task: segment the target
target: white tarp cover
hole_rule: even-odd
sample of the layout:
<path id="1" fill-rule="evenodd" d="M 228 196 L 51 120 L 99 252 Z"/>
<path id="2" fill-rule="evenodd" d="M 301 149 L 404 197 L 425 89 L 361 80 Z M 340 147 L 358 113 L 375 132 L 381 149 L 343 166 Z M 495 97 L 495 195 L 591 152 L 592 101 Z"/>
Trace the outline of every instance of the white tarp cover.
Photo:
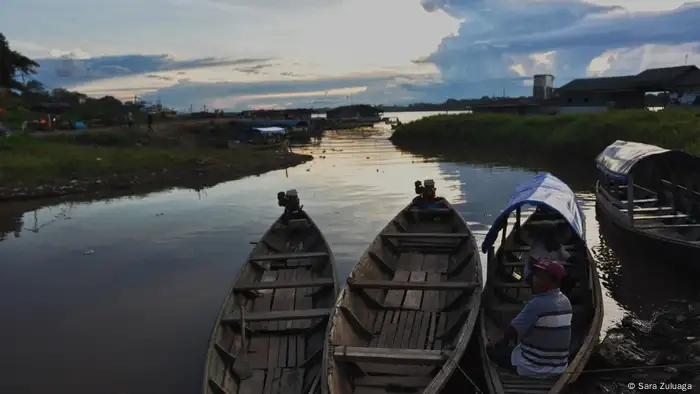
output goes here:
<path id="1" fill-rule="evenodd" d="M 258 131 L 262 134 L 285 134 L 286 132 L 284 128 L 278 127 L 257 127 L 252 129 Z"/>
<path id="2" fill-rule="evenodd" d="M 523 205 L 544 205 L 560 213 L 580 238 L 585 242 L 584 225 L 584 216 L 573 192 L 566 184 L 550 173 L 541 173 L 529 181 L 517 186 L 507 206 L 493 223 L 482 244 L 482 249 L 484 253 L 493 245 L 504 223 L 512 212 Z"/>
<path id="3" fill-rule="evenodd" d="M 670 151 L 669 150 L 652 145 L 641 143 L 618 140 L 604 149 L 596 158 L 596 162 L 599 169 L 613 176 L 624 179 L 629 173 L 633 166 L 643 158 L 663 153 Z"/>

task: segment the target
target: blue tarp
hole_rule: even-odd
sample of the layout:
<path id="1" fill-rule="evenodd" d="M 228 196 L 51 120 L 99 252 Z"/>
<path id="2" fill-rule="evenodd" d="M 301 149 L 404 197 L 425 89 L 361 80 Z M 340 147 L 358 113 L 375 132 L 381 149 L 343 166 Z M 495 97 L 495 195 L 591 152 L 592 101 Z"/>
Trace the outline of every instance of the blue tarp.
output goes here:
<path id="1" fill-rule="evenodd" d="M 597 167 L 602 171 L 606 172 L 610 176 L 624 181 L 631 170 L 640 160 L 653 155 L 669 152 L 669 150 L 652 145 L 641 143 L 618 140 L 604 149 L 596 158 Z"/>
<path id="2" fill-rule="evenodd" d="M 527 182 L 522 184 L 517 187 L 506 208 L 493 223 L 482 244 L 482 249 L 485 253 L 494 243 L 502 226 L 512 212 L 523 205 L 541 205 L 546 206 L 560 213 L 568 222 L 581 239 L 585 242 L 584 227 L 584 216 L 573 192 L 565 183 L 549 173 L 542 173 Z"/>

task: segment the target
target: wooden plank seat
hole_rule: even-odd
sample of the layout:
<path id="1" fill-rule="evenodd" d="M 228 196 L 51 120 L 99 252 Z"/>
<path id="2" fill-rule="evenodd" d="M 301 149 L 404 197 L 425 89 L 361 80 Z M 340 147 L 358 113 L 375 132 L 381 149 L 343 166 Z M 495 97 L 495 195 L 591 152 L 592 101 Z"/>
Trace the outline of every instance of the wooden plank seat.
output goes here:
<path id="1" fill-rule="evenodd" d="M 301 320 L 326 317 L 330 316 L 331 309 L 309 309 L 307 310 L 277 311 L 267 312 L 256 312 L 246 313 L 244 317 L 246 322 L 260 322 L 292 320 Z M 228 314 L 220 321 L 223 323 L 239 322 L 241 317 L 239 313 L 231 313 L 233 314 Z"/>
<path id="2" fill-rule="evenodd" d="M 514 247 L 509 247 L 503 251 L 507 252 L 511 252 L 514 253 L 523 252 L 527 252 L 531 249 L 529 245 L 522 245 L 524 246 Z M 572 245 L 564 245 L 564 249 L 567 251 L 575 251 L 576 247 Z"/>
<path id="3" fill-rule="evenodd" d="M 440 350 L 407 349 L 389 348 L 362 347 L 342 346 L 336 346 L 333 353 L 335 360 L 340 362 L 367 363 L 403 364 L 414 365 L 439 365 L 444 363 L 449 356 L 449 351 Z"/>
<path id="4" fill-rule="evenodd" d="M 428 290 L 474 290 L 480 285 L 475 282 L 404 282 L 389 280 L 369 280 L 349 278 L 347 282 L 350 287 L 368 289 L 397 290 L 419 290 L 423 291 Z"/>
<path id="5" fill-rule="evenodd" d="M 381 233 L 380 236 L 384 238 L 430 238 L 457 239 L 468 238 L 472 235 L 468 233 L 416 233 L 406 232 L 404 233 Z"/>
<path id="6" fill-rule="evenodd" d="M 429 209 L 421 208 L 411 208 L 408 212 L 419 214 L 440 214 L 444 215 L 448 214 L 452 214 L 453 210 L 446 208 L 432 208 L 434 209 L 427 208 Z"/>
<path id="7" fill-rule="evenodd" d="M 399 387 L 409 389 L 422 389 L 429 385 L 432 380 L 432 376 L 373 376 L 368 376 L 356 377 L 353 382 L 354 386 L 375 387 Z"/>
<path id="8" fill-rule="evenodd" d="M 281 281 L 255 282 L 239 284 L 234 287 L 234 291 L 250 291 L 266 289 L 302 288 L 313 287 L 324 287 L 333 286 L 334 282 L 333 278 L 320 278 L 318 279 L 303 280 Z"/>
<path id="9" fill-rule="evenodd" d="M 291 253 L 284 253 L 263 255 L 255 256 L 251 257 L 250 261 L 281 261 L 293 259 L 301 259 L 322 258 L 326 258 L 330 255 L 326 252 L 293 252 Z"/>

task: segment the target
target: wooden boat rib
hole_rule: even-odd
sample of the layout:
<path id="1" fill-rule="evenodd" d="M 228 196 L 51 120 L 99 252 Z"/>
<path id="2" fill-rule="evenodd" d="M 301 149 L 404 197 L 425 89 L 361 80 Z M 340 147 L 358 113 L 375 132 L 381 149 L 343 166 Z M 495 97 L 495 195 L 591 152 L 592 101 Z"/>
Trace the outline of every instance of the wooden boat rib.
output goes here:
<path id="1" fill-rule="evenodd" d="M 329 327 L 324 387 L 331 394 L 365 393 L 374 394 L 405 390 L 432 394 L 440 391 L 450 377 L 466 348 L 477 319 L 481 296 L 482 271 L 477 244 L 465 221 L 446 200 L 441 200 L 436 208 L 424 210 L 408 205 L 381 231 L 354 268 L 336 303 Z"/>
<path id="2" fill-rule="evenodd" d="M 684 262 L 700 254 L 700 178 L 700 158 L 691 155 L 681 151 L 674 151 L 647 144 L 623 141 L 617 141 L 605 149 L 596 159 L 600 171 L 596 191 L 596 203 L 599 212 L 603 213 L 603 219 L 618 227 L 646 240 L 652 248 L 661 251 L 673 261 Z M 695 263 L 690 265 L 695 268 L 700 269 Z"/>
<path id="3" fill-rule="evenodd" d="M 508 206 L 495 221 L 482 244 L 482 251 L 488 254 L 489 267 L 479 327 L 482 360 L 487 384 L 492 394 L 553 394 L 561 392 L 578 378 L 599 340 L 603 314 L 602 291 L 594 260 L 586 244 L 584 228 L 584 217 L 572 191 L 566 184 L 550 174 L 545 173 L 518 187 Z M 494 364 L 486 354 L 485 347 L 489 342 L 500 339 L 510 322 L 523 308 L 532 295 L 531 287 L 522 279 L 526 255 L 531 246 L 534 235 L 541 227 L 553 227 L 559 230 L 559 240 L 573 258 L 571 264 L 565 263 L 567 275 L 574 279 L 575 285 L 567 295 L 572 303 L 573 311 L 569 366 L 565 372 L 558 376 L 543 378 L 524 377 Z M 521 224 L 521 209 L 522 205 L 533 205 L 538 208 Z M 508 220 L 515 211 L 515 225 L 509 229 Z M 500 245 L 496 248 L 495 244 L 500 234 Z"/>
<path id="4" fill-rule="evenodd" d="M 305 211 L 298 211 L 286 225 L 281 216 L 263 236 L 239 271 L 215 324 L 207 352 L 203 394 L 288 394 L 309 394 L 320 393 L 320 376 L 327 324 L 338 290 L 333 256 L 329 246 L 321 232 Z M 236 376 L 234 364 L 241 353 L 245 352 L 244 361 L 253 375 L 246 379 Z M 240 351 L 242 331 L 240 305 L 244 308 L 245 339 L 246 349 Z"/>

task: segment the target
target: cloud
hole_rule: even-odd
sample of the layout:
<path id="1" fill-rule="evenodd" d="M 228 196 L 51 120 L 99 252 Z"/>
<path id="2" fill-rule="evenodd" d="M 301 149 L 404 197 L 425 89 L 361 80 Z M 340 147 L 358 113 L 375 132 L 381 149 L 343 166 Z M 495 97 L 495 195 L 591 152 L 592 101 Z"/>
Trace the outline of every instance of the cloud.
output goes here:
<path id="1" fill-rule="evenodd" d="M 224 59 L 212 57 L 184 60 L 179 60 L 169 55 L 138 55 L 109 56 L 82 58 L 78 58 L 65 55 L 57 58 L 51 58 L 37 59 L 40 66 L 37 78 L 51 87 L 75 85 L 88 82 L 132 75 L 138 75 L 157 72 L 175 71 L 182 76 L 188 70 L 203 68 L 230 66 L 248 66 L 255 67 L 256 64 L 270 61 L 272 58 L 248 58 Z M 156 77 L 163 80 L 172 80 L 167 76 Z"/>
<path id="2" fill-rule="evenodd" d="M 411 101 L 443 101 L 448 98 L 478 97 L 486 95 L 528 95 L 531 90 L 531 75 L 535 73 L 553 73 L 559 85 L 586 75 L 616 75 L 637 73 L 643 68 L 683 64 L 687 54 L 689 64 L 700 63 L 700 29 L 694 21 L 700 20 L 700 3 L 690 3 L 672 10 L 658 11 L 660 2 L 649 0 L 470 0 L 404 0 L 400 21 L 385 18 L 400 4 L 397 0 L 382 0 L 380 13 L 367 14 L 366 8 L 377 3 L 367 0 L 328 1 L 314 0 L 285 1 L 281 0 L 177 0 L 165 12 L 190 30 L 173 30 L 168 42 L 189 48 L 205 24 L 219 32 L 197 46 L 197 55 L 188 60 L 166 55 L 131 55 L 89 56 L 97 49 L 85 43 L 84 49 L 52 50 L 32 44 L 29 38 L 19 42 L 26 48 L 56 55 L 41 60 L 39 79 L 51 87 L 72 87 L 94 94 L 113 92 L 126 96 L 140 94 L 150 97 L 160 96 L 163 101 L 178 108 L 216 103 L 226 108 L 241 108 L 247 105 L 283 105 L 326 101 L 341 104 L 349 100 L 343 89 L 354 89 L 353 100 L 387 104 Z M 227 50 L 237 53 L 237 57 L 207 57 L 212 53 L 230 54 Z M 200 3 L 209 12 L 217 14 L 207 19 L 199 7 Z M 64 48 L 81 47 L 77 40 L 65 43 Z M 256 15 L 269 16 L 266 24 L 257 23 Z M 677 5 L 676 0 L 667 0 L 663 6 Z M 309 14 L 300 21 L 297 11 Z M 656 11 L 638 11 L 655 5 Z M 354 29 L 357 20 L 363 20 L 359 30 Z M 420 77 L 410 70 L 423 70 Z"/>
<path id="3" fill-rule="evenodd" d="M 415 61 L 422 63 L 429 61 L 437 66 L 441 74 L 445 93 L 452 92 L 456 86 L 485 81 L 494 81 L 493 86 L 482 86 L 472 92 L 472 96 L 487 94 L 505 79 L 542 72 L 554 73 L 561 83 L 596 72 L 589 69 L 591 62 L 604 54 L 613 57 L 605 72 L 609 75 L 617 75 L 621 72 L 638 73 L 644 65 L 665 66 L 679 64 L 677 55 L 672 59 L 661 55 L 664 51 L 668 54 L 684 44 L 689 51 L 697 52 L 697 46 L 686 44 L 700 41 L 700 29 L 694 21 L 700 20 L 700 4 L 687 4 L 676 9 L 662 12 L 630 12 L 619 6 L 593 4 L 580 1 L 558 0 L 526 1 L 494 0 L 423 0 L 423 8 L 430 13 L 440 10 L 463 20 L 457 34 L 444 38 L 439 47 L 427 57 Z M 640 53 L 657 53 L 656 61 L 644 60 Z M 526 95 L 528 89 L 523 84 L 518 89 Z"/>
<path id="4" fill-rule="evenodd" d="M 387 99 L 399 102 L 407 102 L 402 96 L 410 93 L 406 88 L 410 81 L 419 82 L 422 78 L 410 75 L 404 76 L 369 75 L 365 76 L 328 78 L 311 80 L 273 81 L 268 82 L 206 83 L 189 82 L 171 86 L 150 94 L 143 95 L 143 99 L 152 100 L 158 98 L 176 108 L 187 108 L 191 105 L 196 107 L 205 106 L 226 109 L 244 109 L 251 105 L 262 105 L 281 101 L 306 106 L 312 105 L 343 104 L 348 102 L 351 95 L 354 100 L 376 104 L 385 103 Z"/>

